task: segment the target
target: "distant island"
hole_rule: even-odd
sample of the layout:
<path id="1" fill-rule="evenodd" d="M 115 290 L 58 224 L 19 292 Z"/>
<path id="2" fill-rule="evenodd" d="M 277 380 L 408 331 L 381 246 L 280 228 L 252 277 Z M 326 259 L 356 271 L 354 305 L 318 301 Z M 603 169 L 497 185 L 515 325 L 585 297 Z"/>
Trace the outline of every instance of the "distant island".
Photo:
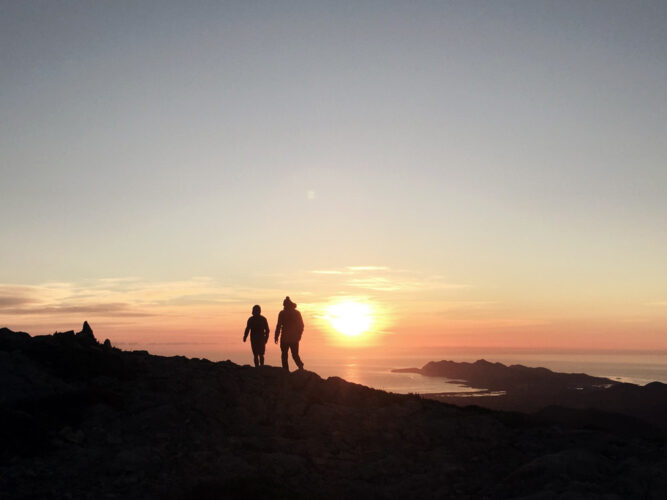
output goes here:
<path id="1" fill-rule="evenodd" d="M 493 363 L 482 359 L 473 363 L 448 361 L 429 362 L 421 368 L 393 369 L 398 373 L 415 373 L 431 377 L 444 377 L 481 390 L 465 393 L 435 393 L 422 396 L 460 406 L 472 404 L 498 410 L 529 412 L 558 413 L 554 406 L 590 411 L 589 419 L 600 424 L 601 420 L 594 410 L 630 416 L 643 420 L 645 425 L 667 431 L 667 385 L 659 382 L 653 382 L 644 386 L 620 382 L 602 377 L 596 377 L 581 373 L 558 373 L 545 368 L 535 368 L 518 365 L 507 366 L 501 363 Z M 570 411 L 567 418 L 573 418 Z M 586 415 L 581 412 L 581 419 Z"/>
<path id="2" fill-rule="evenodd" d="M 324 498 L 660 498 L 667 489 L 667 442 L 661 426 L 649 424 L 631 412 L 611 413 L 604 409 L 585 410 L 551 406 L 534 413 L 505 412 L 470 406 L 464 408 L 413 395 L 393 394 L 306 371 L 288 373 L 278 367 L 252 367 L 194 358 L 154 356 L 145 351 L 123 351 L 98 341 L 87 323 L 82 330 L 36 336 L 0 328 L 0 491 L 3 499 L 48 498 Z M 519 397 L 524 387 L 552 387 L 555 392 L 584 393 L 597 405 L 613 392 L 620 395 L 663 390 L 663 385 L 639 388 L 606 381 L 582 375 L 569 376 L 481 362 L 464 367 L 448 362 L 426 364 L 419 372 L 435 376 L 453 376 L 489 390 L 507 390 L 507 398 Z M 500 400 L 475 397 L 475 402 Z M 665 400 L 654 400 L 659 411 Z M 637 405 L 646 401 L 637 395 Z"/>

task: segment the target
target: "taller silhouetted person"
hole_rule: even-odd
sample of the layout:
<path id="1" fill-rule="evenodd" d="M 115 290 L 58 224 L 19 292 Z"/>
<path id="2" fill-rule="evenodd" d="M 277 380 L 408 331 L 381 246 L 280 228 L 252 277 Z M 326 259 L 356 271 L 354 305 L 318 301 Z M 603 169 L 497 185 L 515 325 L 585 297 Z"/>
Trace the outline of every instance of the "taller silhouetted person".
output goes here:
<path id="1" fill-rule="evenodd" d="M 264 316 L 261 315 L 261 308 L 258 304 L 252 307 L 252 315 L 248 320 L 243 339 L 245 343 L 250 332 L 252 350 L 254 358 L 254 363 L 255 367 L 264 365 L 265 344 L 267 343 L 269 337 L 270 331 L 267 320 Z"/>
<path id="2" fill-rule="evenodd" d="M 299 370 L 302 370 L 304 365 L 299 356 L 299 343 L 301 339 L 304 328 L 304 324 L 300 312 L 296 310 L 297 304 L 291 301 L 288 295 L 283 302 L 284 309 L 279 314 L 275 334 L 275 344 L 280 339 L 281 357 L 283 369 L 289 370 L 288 361 L 288 351 L 291 350 L 292 356 Z"/>

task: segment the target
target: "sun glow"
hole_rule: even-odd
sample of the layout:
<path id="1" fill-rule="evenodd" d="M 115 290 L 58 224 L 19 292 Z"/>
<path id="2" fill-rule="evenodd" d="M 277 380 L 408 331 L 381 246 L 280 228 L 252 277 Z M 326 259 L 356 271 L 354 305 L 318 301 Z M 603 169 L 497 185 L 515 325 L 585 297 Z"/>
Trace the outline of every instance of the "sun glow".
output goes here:
<path id="1" fill-rule="evenodd" d="M 327 314 L 326 318 L 334 329 L 345 336 L 352 337 L 356 337 L 368 331 L 373 323 L 373 309 L 369 304 L 353 301 L 346 301 L 333 304 L 327 307 Z"/>

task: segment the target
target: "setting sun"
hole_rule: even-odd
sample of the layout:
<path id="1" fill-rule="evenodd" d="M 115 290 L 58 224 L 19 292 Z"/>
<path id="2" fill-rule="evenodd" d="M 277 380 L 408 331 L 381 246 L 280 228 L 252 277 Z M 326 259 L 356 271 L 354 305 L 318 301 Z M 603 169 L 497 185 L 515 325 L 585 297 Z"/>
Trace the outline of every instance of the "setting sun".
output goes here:
<path id="1" fill-rule="evenodd" d="M 370 327 L 373 322 L 373 318 L 372 307 L 368 304 L 351 301 L 347 301 L 333 304 L 327 307 L 327 318 L 333 328 L 341 334 L 351 337 L 355 337 L 369 330 Z"/>

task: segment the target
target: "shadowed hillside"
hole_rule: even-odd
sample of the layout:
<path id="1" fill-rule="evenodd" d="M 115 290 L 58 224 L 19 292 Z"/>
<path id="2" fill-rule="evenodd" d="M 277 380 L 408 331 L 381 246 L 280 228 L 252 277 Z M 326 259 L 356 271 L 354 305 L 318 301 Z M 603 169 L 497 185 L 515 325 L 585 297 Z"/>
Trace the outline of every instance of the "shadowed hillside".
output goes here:
<path id="1" fill-rule="evenodd" d="M 559 373 L 543 368 L 535 368 L 518 365 L 507 366 L 500 363 L 492 363 L 485 360 L 479 360 L 473 363 L 448 361 L 430 362 L 420 369 L 416 368 L 392 370 L 398 372 L 420 373 L 425 376 L 442 377 L 459 380 L 464 384 L 495 393 L 487 396 L 482 392 L 469 397 L 464 393 L 453 394 L 447 393 L 426 395 L 430 398 L 458 405 L 474 404 L 492 409 L 528 412 L 536 412 L 566 421 L 586 418 L 593 425 L 635 430 L 638 425 L 628 425 L 629 417 L 642 420 L 641 425 L 650 433 L 655 433 L 657 428 L 667 432 L 667 385 L 655 382 L 642 386 L 620 382 L 605 378 L 591 376 L 581 373 Z M 607 415 L 607 413 L 626 415 Z"/>
<path id="2" fill-rule="evenodd" d="M 320 498 L 506 498 L 532 495 L 550 499 L 559 495 L 658 498 L 667 490 L 667 459 L 664 440 L 639 430 L 621 433 L 587 427 L 586 420 L 540 417 L 453 406 L 414 396 L 390 394 L 333 378 L 325 380 L 309 371 L 290 373 L 271 367 L 257 369 L 226 362 L 154 356 L 142 351 L 127 352 L 99 344 L 86 328 L 78 334 L 71 332 L 35 337 L 3 329 L 0 333 L 0 441 L 0 489 L 3 498 L 243 498 L 261 497 Z"/>
<path id="3" fill-rule="evenodd" d="M 601 377 L 594 377 L 581 373 L 558 373 L 542 367 L 535 368 L 518 365 L 507 366 L 500 363 L 492 363 L 485 360 L 479 360 L 474 363 L 446 361 L 429 362 L 421 369 L 421 373 L 428 376 L 446 376 L 467 381 L 490 390 L 514 390 L 518 388 L 535 387 L 552 390 L 593 388 L 613 385 L 618 383 L 610 379 Z"/>

